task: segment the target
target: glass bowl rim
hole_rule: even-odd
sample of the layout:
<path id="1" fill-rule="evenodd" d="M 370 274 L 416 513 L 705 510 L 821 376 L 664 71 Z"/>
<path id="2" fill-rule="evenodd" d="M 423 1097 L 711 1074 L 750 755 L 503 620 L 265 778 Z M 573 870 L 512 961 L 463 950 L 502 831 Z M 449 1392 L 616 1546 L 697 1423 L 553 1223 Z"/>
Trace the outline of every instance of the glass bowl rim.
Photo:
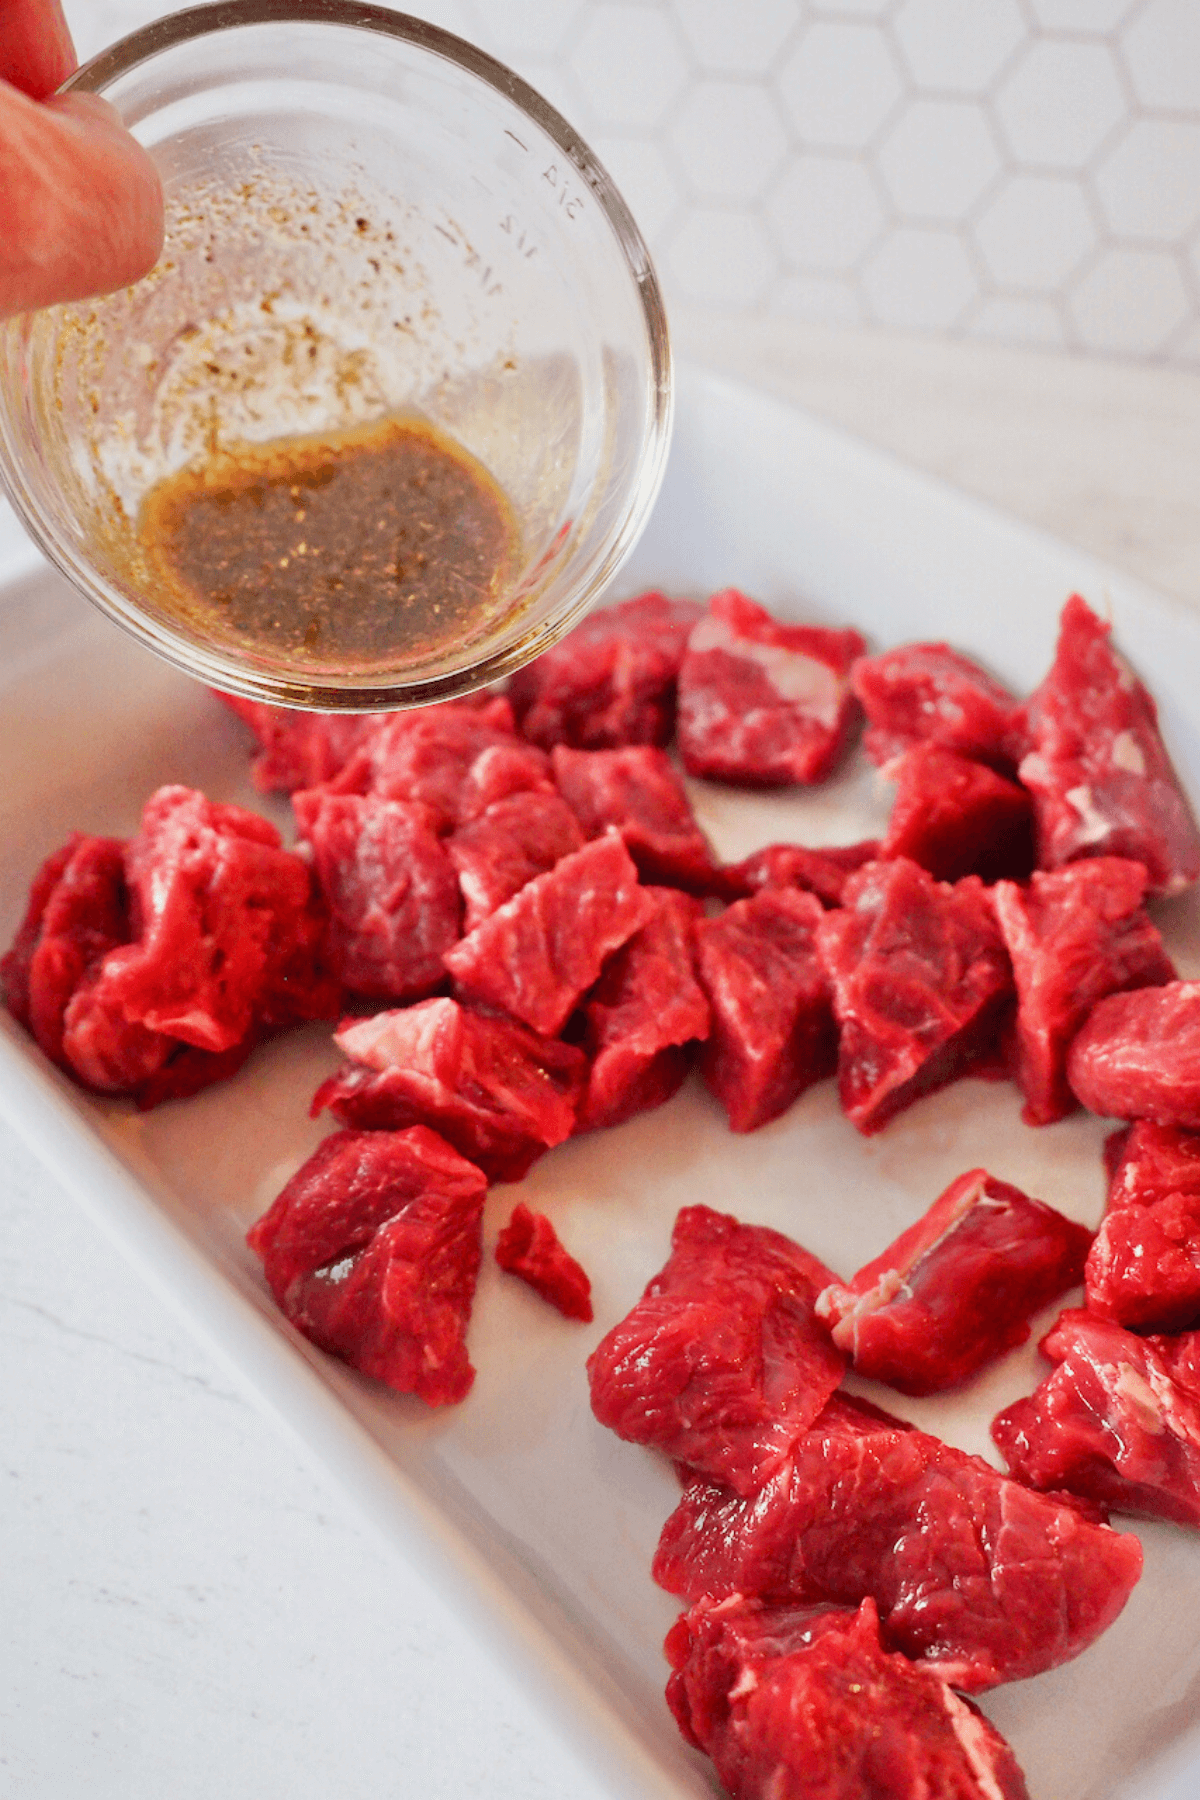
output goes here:
<path id="1" fill-rule="evenodd" d="M 392 37 L 457 65 L 530 117 L 569 159 L 600 208 L 614 236 L 639 299 L 646 340 L 652 402 L 641 436 L 646 453 L 633 507 L 626 505 L 600 559 L 571 605 L 510 643 L 466 666 L 394 686 L 357 687 L 258 673 L 201 644 L 184 646 L 148 616 L 111 600 L 102 577 L 63 546 L 19 476 L 19 467 L 0 428 L 0 484 L 40 549 L 68 580 L 108 618 L 187 675 L 247 698 L 309 710 L 370 712 L 406 708 L 475 691 L 507 676 L 565 637 L 612 579 L 646 522 L 662 482 L 673 424 L 674 404 L 672 356 L 664 302 L 648 247 L 625 201 L 607 171 L 568 121 L 528 83 L 489 53 L 441 27 L 366 0 L 210 0 L 163 17 L 133 31 L 80 66 L 58 90 L 102 93 L 123 77 L 163 53 L 232 28 L 287 24 L 329 25 Z"/>

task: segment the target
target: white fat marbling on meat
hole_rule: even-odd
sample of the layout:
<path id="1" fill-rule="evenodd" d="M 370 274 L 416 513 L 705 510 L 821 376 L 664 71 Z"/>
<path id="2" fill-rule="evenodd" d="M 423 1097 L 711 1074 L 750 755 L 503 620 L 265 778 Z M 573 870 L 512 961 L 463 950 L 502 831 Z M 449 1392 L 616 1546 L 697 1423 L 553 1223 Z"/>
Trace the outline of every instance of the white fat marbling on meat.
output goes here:
<path id="1" fill-rule="evenodd" d="M 781 698 L 801 706 L 806 714 L 828 730 L 836 728 L 841 710 L 843 683 L 833 669 L 819 659 L 782 646 L 755 642 L 738 636 L 723 620 L 708 616 L 695 627 L 688 641 L 688 654 L 721 650 L 732 656 L 758 663 Z"/>
<path id="2" fill-rule="evenodd" d="M 946 1686 L 943 1695 L 952 1728 L 978 1784 L 981 1800 L 1006 1800 L 995 1774 L 993 1752 L 985 1720 Z"/>
<path id="3" fill-rule="evenodd" d="M 1112 764 L 1128 773 L 1142 777 L 1146 775 L 1146 764 L 1143 752 L 1132 731 L 1122 731 L 1114 738 L 1111 754 Z"/>
<path id="4" fill-rule="evenodd" d="M 1085 784 L 1066 791 L 1065 798 L 1079 816 L 1083 828 L 1077 835 L 1077 840 L 1081 845 L 1102 842 L 1111 835 L 1112 825 L 1094 806 L 1091 788 Z"/>

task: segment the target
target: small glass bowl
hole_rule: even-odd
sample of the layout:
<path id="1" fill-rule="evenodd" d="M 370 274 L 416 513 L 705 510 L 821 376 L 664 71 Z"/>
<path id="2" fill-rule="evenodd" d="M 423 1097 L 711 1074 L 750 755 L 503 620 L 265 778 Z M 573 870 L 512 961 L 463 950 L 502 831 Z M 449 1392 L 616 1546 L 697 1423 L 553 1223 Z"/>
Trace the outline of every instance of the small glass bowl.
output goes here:
<path id="1" fill-rule="evenodd" d="M 207 683 L 257 700 L 323 709 L 387 709 L 457 695 L 504 676 L 563 636 L 610 580 L 642 528 L 662 478 L 672 419 L 671 360 L 662 298 L 645 244 L 611 180 L 569 125 L 523 81 L 472 45 L 416 19 L 353 0 L 228 0 L 178 13 L 130 36 L 81 69 L 68 86 L 104 95 L 156 159 L 167 199 L 167 243 L 157 268 L 140 284 L 100 300 L 55 307 L 0 323 L 0 476 L 27 528 L 49 558 L 96 605 L 167 659 Z M 514 573 L 464 640 L 434 651 L 398 645 L 366 667 L 328 655 L 263 650 L 167 612 L 136 529 L 143 496 L 160 480 L 230 445 L 340 433 L 392 415 L 416 415 L 464 447 L 498 483 L 515 513 L 520 545 Z"/>

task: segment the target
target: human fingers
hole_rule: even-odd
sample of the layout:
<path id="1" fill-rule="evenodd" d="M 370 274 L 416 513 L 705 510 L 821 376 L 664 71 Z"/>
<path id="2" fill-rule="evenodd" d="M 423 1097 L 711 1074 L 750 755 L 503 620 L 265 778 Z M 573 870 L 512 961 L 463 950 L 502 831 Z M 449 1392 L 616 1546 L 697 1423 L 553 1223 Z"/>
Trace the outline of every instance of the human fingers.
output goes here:
<path id="1" fill-rule="evenodd" d="M 59 0 L 0 0 L 0 81 L 9 83 L 34 99 L 43 99 L 56 90 L 76 68 L 77 61 L 70 33 Z"/>
<path id="2" fill-rule="evenodd" d="M 94 95 L 68 94 L 38 104 L 13 88 L 0 86 L 0 317 L 121 287 L 145 274 L 160 254 L 163 232 L 161 184 L 152 161 L 121 124 L 114 109 Z"/>

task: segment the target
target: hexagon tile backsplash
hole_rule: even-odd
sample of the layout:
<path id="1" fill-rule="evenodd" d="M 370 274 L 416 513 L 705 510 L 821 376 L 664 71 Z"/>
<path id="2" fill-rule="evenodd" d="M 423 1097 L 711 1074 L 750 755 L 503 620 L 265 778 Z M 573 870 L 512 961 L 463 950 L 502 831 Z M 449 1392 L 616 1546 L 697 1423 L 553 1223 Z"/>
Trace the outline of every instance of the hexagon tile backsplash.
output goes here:
<path id="1" fill-rule="evenodd" d="M 649 240 L 669 301 L 728 312 L 888 327 L 1194 365 L 1200 362 L 1200 0 L 428 0 L 407 9 L 475 41 L 515 68 L 568 117 L 612 172 Z M 65 0 L 81 55 L 169 8 L 152 0 Z"/>

